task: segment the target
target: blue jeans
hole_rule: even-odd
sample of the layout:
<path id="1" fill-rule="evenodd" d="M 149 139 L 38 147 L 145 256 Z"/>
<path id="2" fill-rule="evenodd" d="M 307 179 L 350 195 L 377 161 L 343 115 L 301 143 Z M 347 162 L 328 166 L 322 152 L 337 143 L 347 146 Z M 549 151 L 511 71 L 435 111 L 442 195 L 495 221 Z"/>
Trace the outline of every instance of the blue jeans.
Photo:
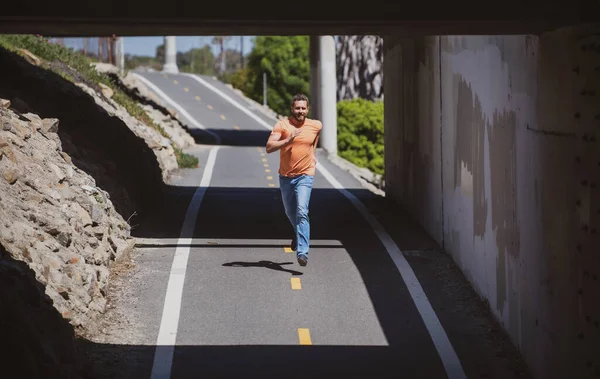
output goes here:
<path id="1" fill-rule="evenodd" d="M 306 175 L 301 175 L 297 177 L 291 178 L 279 175 L 280 189 L 282 195 L 282 199 L 286 215 L 292 226 L 294 231 L 297 243 L 297 247 L 296 251 L 297 255 L 308 255 L 310 236 L 309 209 L 309 205 L 310 197 L 314 180 L 314 176 Z"/>

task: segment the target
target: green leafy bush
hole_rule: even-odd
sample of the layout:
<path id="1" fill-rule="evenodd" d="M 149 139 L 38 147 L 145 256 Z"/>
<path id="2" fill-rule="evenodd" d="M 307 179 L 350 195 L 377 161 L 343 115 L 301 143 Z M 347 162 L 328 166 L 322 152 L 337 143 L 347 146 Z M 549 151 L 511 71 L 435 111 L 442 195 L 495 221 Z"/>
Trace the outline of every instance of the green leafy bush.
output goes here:
<path id="1" fill-rule="evenodd" d="M 337 103 L 338 143 L 338 155 L 360 167 L 364 167 L 379 175 L 384 173 L 384 125 L 383 102 L 379 101 L 374 102 L 360 98 L 349 100 L 344 100 Z"/>

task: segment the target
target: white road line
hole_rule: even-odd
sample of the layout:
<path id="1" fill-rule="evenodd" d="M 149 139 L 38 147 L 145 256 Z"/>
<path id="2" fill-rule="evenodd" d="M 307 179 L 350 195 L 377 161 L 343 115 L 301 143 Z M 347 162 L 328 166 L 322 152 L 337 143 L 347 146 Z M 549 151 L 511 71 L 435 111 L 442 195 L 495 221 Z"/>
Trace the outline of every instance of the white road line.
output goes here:
<path id="1" fill-rule="evenodd" d="M 394 262 L 403 279 L 431 337 L 444 366 L 449 379 L 467 379 L 459 359 L 424 291 L 412 269 L 404 256 L 394 241 L 384 228 L 368 210 L 360 200 L 347 190 L 321 165 L 317 167 L 331 185 L 343 194 L 357 209 L 369 223 Z"/>
<path id="2" fill-rule="evenodd" d="M 466 379 L 466 375 L 459 359 L 450 341 L 415 274 L 404 256 L 389 234 L 358 198 L 344 188 L 323 165 L 317 165 L 317 168 L 331 185 L 343 194 L 357 209 L 369 223 L 384 246 L 388 254 L 394 262 L 421 316 L 444 366 L 449 379 Z M 214 91 L 238 108 L 251 116 L 262 126 L 269 130 L 273 128 L 227 95 L 202 79 L 188 74 L 190 76 Z"/>
<path id="3" fill-rule="evenodd" d="M 255 114 L 242 105 L 238 102 L 211 84 L 196 75 L 185 73 L 181 75 L 188 76 L 210 89 L 214 92 L 219 95 L 230 103 L 234 106 L 242 111 L 252 118 L 264 127 L 272 131 L 273 126 L 267 123 Z"/>
<path id="4" fill-rule="evenodd" d="M 195 192 L 187 210 L 173 260 L 170 273 L 156 347 L 151 375 L 151 379 L 165 379 L 170 378 L 179 320 L 186 269 L 194 230 L 199 209 L 205 193 L 209 186 L 219 146 L 214 146 L 210 151 L 200 185 Z"/>
<path id="5" fill-rule="evenodd" d="M 136 73 L 132 73 L 134 77 L 138 78 L 140 80 L 149 87 L 160 96 L 167 102 L 187 118 L 196 128 L 204 130 L 215 138 L 216 144 L 221 144 L 221 140 L 219 136 L 213 132 L 206 129 L 206 127 L 199 122 L 193 117 L 182 107 L 171 98 L 167 95 L 159 88 L 148 79 Z"/>

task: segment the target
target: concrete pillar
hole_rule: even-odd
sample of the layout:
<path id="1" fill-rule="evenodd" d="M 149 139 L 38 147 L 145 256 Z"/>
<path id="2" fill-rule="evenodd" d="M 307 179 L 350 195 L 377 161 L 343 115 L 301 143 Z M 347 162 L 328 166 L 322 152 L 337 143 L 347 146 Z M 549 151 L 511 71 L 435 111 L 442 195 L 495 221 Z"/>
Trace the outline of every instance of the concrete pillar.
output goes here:
<path id="1" fill-rule="evenodd" d="M 162 71 L 168 73 L 177 73 L 179 72 L 176 61 L 176 36 L 164 36 L 165 54 L 165 62 Z"/>
<path id="2" fill-rule="evenodd" d="M 125 62 L 124 55 L 125 57 L 124 42 L 124 37 L 122 36 L 118 37 L 117 44 L 117 66 L 121 75 L 124 75 L 125 71 Z"/>
<path id="3" fill-rule="evenodd" d="M 332 155 L 337 155 L 337 97 L 336 74 L 336 54 L 335 41 L 333 36 L 319 36 L 319 78 L 320 94 L 319 98 L 320 108 L 319 110 L 323 127 L 320 138 L 321 146 L 325 150 Z"/>
<path id="4" fill-rule="evenodd" d="M 310 106 L 310 113 L 309 117 L 313 119 L 321 119 L 320 106 L 320 81 L 319 79 L 320 75 L 319 71 L 320 67 L 319 62 L 320 49 L 319 45 L 319 36 L 310 36 L 309 54 L 310 56 L 310 94 L 309 98 Z"/>

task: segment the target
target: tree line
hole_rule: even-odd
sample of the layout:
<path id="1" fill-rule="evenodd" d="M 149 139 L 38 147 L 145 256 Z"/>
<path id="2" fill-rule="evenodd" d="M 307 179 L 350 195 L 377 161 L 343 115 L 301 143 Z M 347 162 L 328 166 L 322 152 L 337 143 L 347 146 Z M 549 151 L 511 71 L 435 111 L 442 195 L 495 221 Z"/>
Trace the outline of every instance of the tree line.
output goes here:
<path id="1" fill-rule="evenodd" d="M 263 75 L 266 74 L 267 96 L 266 102 L 269 108 L 282 115 L 289 114 L 289 102 L 295 93 L 303 93 L 310 95 L 310 77 L 309 36 L 260 36 L 255 38 L 253 50 L 243 57 L 239 51 L 224 48 L 224 43 L 227 37 L 214 37 L 212 42 L 220 47 L 218 55 L 214 55 L 209 45 L 177 53 L 177 63 L 179 71 L 214 76 L 240 90 L 248 97 L 263 104 Z M 338 123 L 338 151 L 339 155 L 361 167 L 365 167 L 376 173 L 383 174 L 383 102 L 356 98 L 337 102 Z M 128 69 L 146 65 L 159 71 L 164 61 L 164 44 L 157 47 L 155 57 L 126 57 L 126 65 Z"/>

